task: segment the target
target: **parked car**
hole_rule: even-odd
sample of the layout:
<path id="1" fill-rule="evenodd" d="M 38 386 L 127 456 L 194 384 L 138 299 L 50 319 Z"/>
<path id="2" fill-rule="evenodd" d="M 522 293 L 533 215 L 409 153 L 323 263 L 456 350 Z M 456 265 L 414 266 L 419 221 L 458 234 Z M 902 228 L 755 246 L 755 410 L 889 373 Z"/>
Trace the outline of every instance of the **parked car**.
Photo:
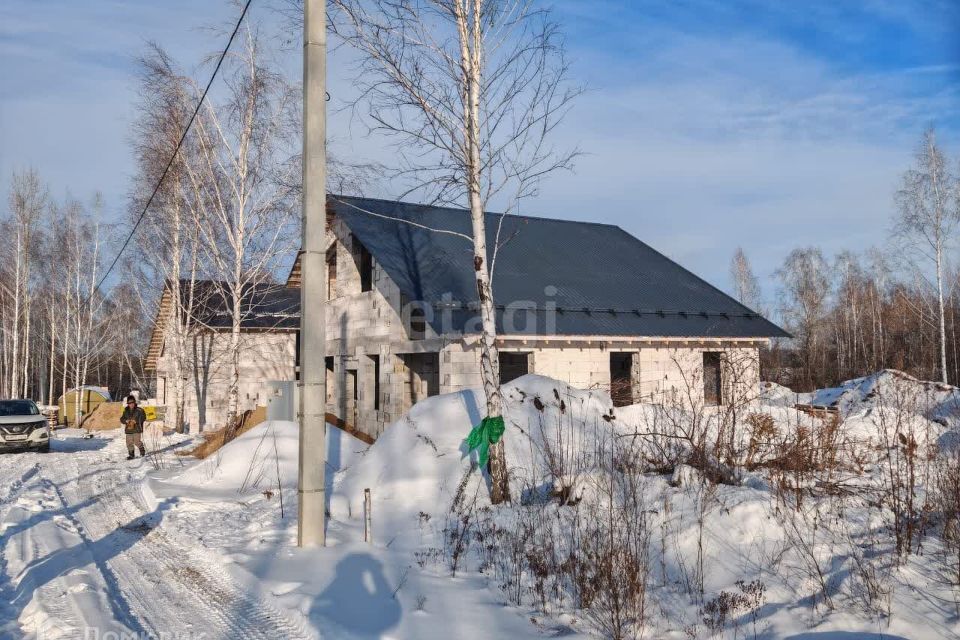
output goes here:
<path id="1" fill-rule="evenodd" d="M 47 418 L 43 416 L 37 405 L 31 400 L 19 399 L 21 400 L 0 400 L 0 450 L 14 450 L 33 449 L 45 452 L 50 451 L 50 432 Z"/>

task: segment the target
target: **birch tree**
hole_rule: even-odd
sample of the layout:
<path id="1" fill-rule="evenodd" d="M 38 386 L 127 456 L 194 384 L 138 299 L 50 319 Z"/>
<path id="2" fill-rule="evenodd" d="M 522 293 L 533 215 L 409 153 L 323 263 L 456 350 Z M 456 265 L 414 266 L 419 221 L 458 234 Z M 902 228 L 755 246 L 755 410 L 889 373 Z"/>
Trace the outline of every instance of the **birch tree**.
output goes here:
<path id="1" fill-rule="evenodd" d="M 373 131 L 391 137 L 396 143 L 395 177 L 408 186 L 402 197 L 416 191 L 429 201 L 468 208 L 471 220 L 472 259 L 481 324 L 480 364 L 488 418 L 497 419 L 502 413 L 493 290 L 490 277 L 497 247 L 488 248 L 485 212 L 493 199 L 509 213 L 522 198 L 535 194 L 542 177 L 556 170 L 569 167 L 576 152 L 561 152 L 549 145 L 549 135 L 562 118 L 579 89 L 568 85 L 562 38 L 547 11 L 535 8 L 530 1 L 501 0 L 332 0 L 330 13 L 333 33 L 361 54 L 356 84 L 361 95 L 353 106 L 365 110 Z M 491 501 L 496 504 L 510 499 L 502 438 L 490 448 Z"/>
<path id="2" fill-rule="evenodd" d="M 947 164 L 944 154 L 937 143 L 935 130 L 931 128 L 925 132 L 916 154 L 914 167 L 904 174 L 901 187 L 896 196 L 898 208 L 894 232 L 906 250 L 905 254 L 911 265 L 925 281 L 930 282 L 929 269 L 933 269 L 933 287 L 939 338 L 939 370 L 942 382 L 947 383 L 947 359 L 944 280 L 946 251 L 951 242 L 960 218 L 960 208 L 957 201 L 957 181 Z"/>
<path id="3" fill-rule="evenodd" d="M 183 136 L 195 98 L 192 93 L 189 80 L 175 68 L 172 58 L 154 44 L 140 62 L 140 82 L 139 117 L 134 128 L 135 150 L 140 168 L 134 200 L 134 212 L 140 211 L 172 157 L 173 161 L 154 199 L 152 208 L 144 215 L 141 232 L 137 237 L 140 258 L 138 265 L 148 285 L 160 285 L 161 297 L 169 299 L 169 315 L 166 319 L 164 339 L 168 349 L 172 378 L 169 422 L 179 434 L 183 432 L 189 367 L 187 344 L 194 327 L 194 307 L 199 255 L 199 233 L 208 203 L 199 179 L 190 179 L 201 172 L 195 139 L 188 136 L 178 150 L 177 145 Z"/>
<path id="4" fill-rule="evenodd" d="M 742 304 L 754 310 L 759 310 L 760 298 L 760 286 L 747 257 L 742 248 L 738 247 L 731 261 L 730 272 L 734 287 L 734 297 Z"/>
<path id="5" fill-rule="evenodd" d="M 828 308 L 830 288 L 829 267 L 819 248 L 794 249 L 787 257 L 782 267 L 776 273 L 781 282 L 782 313 L 788 329 L 796 336 L 803 368 L 804 382 L 809 386 L 816 380 L 825 363 L 824 319 Z"/>
<path id="6" fill-rule="evenodd" d="M 13 174 L 9 199 L 11 233 L 14 242 L 13 261 L 13 278 L 11 295 L 13 304 L 11 345 L 12 351 L 9 368 L 9 395 L 16 397 L 26 396 L 27 370 L 29 343 L 29 310 L 32 257 L 35 251 L 35 230 L 47 203 L 47 191 L 35 169 L 28 169 Z"/>
<path id="7" fill-rule="evenodd" d="M 51 404 L 70 387 L 92 383 L 113 389 L 124 380 L 126 370 L 121 368 L 126 348 L 139 349 L 139 344 L 128 344 L 118 341 L 114 319 L 123 315 L 123 309 L 109 301 L 110 292 L 96 290 L 96 283 L 104 250 L 101 233 L 96 218 L 102 215 L 103 201 L 98 196 L 93 199 L 91 216 L 90 209 L 71 197 L 60 203 L 51 199 L 45 183 L 34 169 L 14 172 L 7 198 L 8 208 L 0 223 L 0 396 L 32 398 Z"/>
<path id="8" fill-rule="evenodd" d="M 221 72 L 227 88 L 220 101 L 209 97 L 195 123 L 194 139 L 199 160 L 198 167 L 186 162 L 185 172 L 197 194 L 197 199 L 205 203 L 204 216 L 193 219 L 199 233 L 202 259 L 209 263 L 230 314 L 228 355 L 230 372 L 227 419 L 234 420 L 239 412 L 239 373 L 242 350 L 241 329 L 244 318 L 255 311 L 252 293 L 270 283 L 279 259 L 296 250 L 294 229 L 297 221 L 291 185 L 295 183 L 290 140 L 290 113 L 296 106 L 295 93 L 281 75 L 266 63 L 267 58 L 257 25 L 243 27 L 243 46 L 226 61 Z"/>
<path id="9" fill-rule="evenodd" d="M 80 388 L 88 384 L 91 370 L 111 347 L 110 323 L 111 319 L 105 293 L 97 289 L 103 257 L 100 220 L 104 203 L 98 193 L 93 200 L 93 215 L 77 200 L 69 199 L 51 215 L 60 219 L 51 242 L 57 247 L 56 277 L 63 278 L 64 286 L 61 298 L 58 302 L 58 312 L 64 316 L 63 338 L 59 355 L 62 359 L 62 393 L 66 392 L 67 387 Z M 81 394 L 77 394 L 75 409 L 78 421 L 81 415 Z"/>
<path id="10" fill-rule="evenodd" d="M 79 389 L 86 386 L 91 363 L 94 357 L 102 351 L 106 344 L 105 319 L 101 313 L 105 298 L 96 288 L 101 258 L 100 231 L 99 223 L 87 218 L 78 210 L 70 226 L 68 254 L 70 272 L 70 300 L 72 324 L 74 388 Z M 82 393 L 77 393 L 76 398 L 76 414 L 79 425 Z M 94 206 L 97 214 L 103 209 L 99 193 L 95 198 Z"/>

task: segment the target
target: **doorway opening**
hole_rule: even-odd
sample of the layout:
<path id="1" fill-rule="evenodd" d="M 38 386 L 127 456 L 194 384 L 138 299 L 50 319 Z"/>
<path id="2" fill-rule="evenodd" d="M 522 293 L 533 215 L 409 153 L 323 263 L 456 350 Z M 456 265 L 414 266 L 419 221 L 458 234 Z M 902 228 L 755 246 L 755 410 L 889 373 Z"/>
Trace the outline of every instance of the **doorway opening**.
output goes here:
<path id="1" fill-rule="evenodd" d="M 610 377 L 611 383 L 610 392 L 614 407 L 626 406 L 635 404 L 633 390 L 634 384 L 633 367 L 635 354 L 627 352 L 610 352 Z"/>
<path id="2" fill-rule="evenodd" d="M 404 354 L 400 356 L 405 367 L 404 376 L 403 410 L 405 411 L 421 400 L 439 394 L 440 368 L 440 362 L 439 353 L 418 353 L 414 354 Z"/>
<path id="3" fill-rule="evenodd" d="M 717 352 L 703 352 L 704 391 L 704 401 L 707 406 L 718 406 L 723 403 L 722 390 L 722 364 L 721 353 Z"/>

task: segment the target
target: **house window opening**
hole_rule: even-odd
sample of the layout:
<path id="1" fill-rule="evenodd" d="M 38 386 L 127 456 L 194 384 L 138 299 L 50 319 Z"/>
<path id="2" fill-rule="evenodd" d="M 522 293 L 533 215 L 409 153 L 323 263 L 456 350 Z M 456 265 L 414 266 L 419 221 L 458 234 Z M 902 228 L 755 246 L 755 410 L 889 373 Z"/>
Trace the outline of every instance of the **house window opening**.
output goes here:
<path id="1" fill-rule="evenodd" d="M 530 353 L 521 353 L 500 351 L 499 356 L 499 361 L 500 383 L 504 384 L 530 373 Z"/>
<path id="2" fill-rule="evenodd" d="M 372 256 L 366 247 L 360 244 L 360 262 L 359 266 L 361 285 L 361 292 L 367 292 L 372 290 L 373 286 L 373 261 Z"/>
<path id="3" fill-rule="evenodd" d="M 326 257 L 327 277 L 327 300 L 333 300 L 337 294 L 337 257 L 336 244 L 328 250 Z"/>
<path id="4" fill-rule="evenodd" d="M 722 405 L 723 401 L 722 390 L 722 362 L 721 353 L 717 352 L 703 352 L 703 367 L 704 401 L 707 406 L 717 406 Z"/>
<path id="5" fill-rule="evenodd" d="M 381 407 L 380 392 L 380 377 L 381 373 L 380 366 L 380 359 L 379 355 L 371 356 L 373 363 L 373 406 L 375 411 L 379 411 Z"/>
<path id="6" fill-rule="evenodd" d="M 336 389 L 335 368 L 334 357 L 328 355 L 325 359 L 326 381 L 325 388 L 326 392 L 327 412 L 334 412 L 335 408 Z"/>
<path id="7" fill-rule="evenodd" d="M 411 304 L 409 316 L 409 335 L 411 340 L 421 340 L 425 338 L 426 334 L 426 318 L 424 310 L 422 306 L 418 304 Z"/>

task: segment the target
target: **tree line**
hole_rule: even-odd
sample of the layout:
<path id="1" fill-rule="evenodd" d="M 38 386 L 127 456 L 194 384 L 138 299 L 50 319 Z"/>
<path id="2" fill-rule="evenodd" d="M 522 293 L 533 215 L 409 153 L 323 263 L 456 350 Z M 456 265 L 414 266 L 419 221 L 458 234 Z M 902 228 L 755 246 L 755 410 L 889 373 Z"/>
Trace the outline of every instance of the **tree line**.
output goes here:
<path id="1" fill-rule="evenodd" d="M 108 257 L 108 238 L 113 227 L 103 223 L 104 201 L 98 193 L 87 203 L 72 196 L 56 199 L 37 170 L 28 168 L 12 172 L 5 214 L 0 221 L 0 397 L 29 398 L 53 405 L 67 390 L 93 382 L 122 393 L 142 387 L 142 364 L 138 346 L 143 340 L 143 328 L 136 288 L 125 282 L 107 291 L 96 288 Z"/>
<path id="2" fill-rule="evenodd" d="M 931 128 L 922 135 L 912 166 L 904 173 L 894 198 L 896 207 L 885 246 L 859 251 L 844 250 L 831 257 L 815 246 L 793 249 L 775 273 L 779 285 L 774 315 L 794 337 L 776 342 L 763 355 L 764 377 L 803 391 L 829 386 L 885 368 L 900 369 L 922 379 L 957 384 L 960 379 L 960 338 L 957 317 L 960 312 L 960 270 L 950 263 L 960 221 L 960 182 L 934 132 Z M 764 312 L 758 281 L 743 250 L 737 250 L 730 264 L 735 296 L 743 303 Z"/>

